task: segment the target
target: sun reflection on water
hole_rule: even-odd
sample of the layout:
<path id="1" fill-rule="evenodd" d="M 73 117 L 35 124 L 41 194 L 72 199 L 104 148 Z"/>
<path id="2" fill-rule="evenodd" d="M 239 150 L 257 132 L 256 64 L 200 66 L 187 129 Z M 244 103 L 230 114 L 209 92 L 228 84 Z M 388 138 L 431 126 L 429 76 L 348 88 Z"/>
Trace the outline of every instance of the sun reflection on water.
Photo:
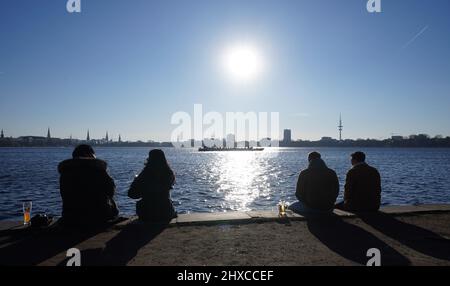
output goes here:
<path id="1" fill-rule="evenodd" d="M 217 183 L 218 187 L 217 191 L 223 195 L 224 199 L 223 205 L 224 209 L 237 210 L 243 211 L 250 210 L 250 204 L 260 197 L 268 197 L 270 193 L 269 174 L 270 171 L 267 160 L 267 154 L 263 154 L 258 152 L 223 152 L 217 155 L 217 160 L 212 171 L 218 173 L 218 179 Z"/>

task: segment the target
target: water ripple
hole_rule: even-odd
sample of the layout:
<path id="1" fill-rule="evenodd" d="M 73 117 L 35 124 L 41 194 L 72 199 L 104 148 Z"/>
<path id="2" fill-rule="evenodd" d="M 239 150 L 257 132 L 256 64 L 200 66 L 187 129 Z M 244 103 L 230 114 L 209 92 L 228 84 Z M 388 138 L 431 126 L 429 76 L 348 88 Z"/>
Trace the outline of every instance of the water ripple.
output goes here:
<path id="1" fill-rule="evenodd" d="M 289 148 L 268 149 L 262 152 L 218 152 L 204 153 L 189 149 L 177 149 L 169 148 L 164 150 L 170 163 L 176 174 L 176 184 L 172 192 L 174 203 L 179 213 L 267 209 L 273 209 L 280 199 L 295 201 L 295 187 L 299 171 L 307 166 L 306 158 L 311 148 Z M 59 215 L 61 211 L 61 201 L 59 193 L 59 177 L 57 166 L 59 162 L 70 157 L 72 150 L 68 148 L 0 148 L 0 219 L 17 218 L 21 216 L 23 200 L 33 200 L 33 211 Z M 450 149 L 384 149 L 373 148 L 364 150 L 367 154 L 369 163 L 377 167 L 382 175 L 383 194 L 382 205 L 397 204 L 449 203 L 450 199 L 448 170 L 450 166 Z M 110 174 L 115 180 L 117 187 L 117 199 L 120 210 L 125 215 L 132 215 L 135 211 L 135 202 L 127 197 L 127 191 L 134 177 L 142 168 L 149 150 L 145 148 L 96 148 L 98 157 L 108 161 Z M 322 154 L 327 164 L 337 172 L 341 186 L 341 198 L 346 173 L 349 167 L 349 156 L 354 150 L 347 148 L 317 148 Z"/>

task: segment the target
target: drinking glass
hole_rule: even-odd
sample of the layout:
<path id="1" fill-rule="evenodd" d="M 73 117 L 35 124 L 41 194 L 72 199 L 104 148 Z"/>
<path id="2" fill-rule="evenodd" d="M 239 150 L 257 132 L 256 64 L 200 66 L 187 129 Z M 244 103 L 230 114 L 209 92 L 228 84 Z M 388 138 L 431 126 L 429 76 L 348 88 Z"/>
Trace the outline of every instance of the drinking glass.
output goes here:
<path id="1" fill-rule="evenodd" d="M 283 217 L 286 216 L 286 202 L 283 200 L 281 200 L 278 205 L 279 216 Z"/>
<path id="2" fill-rule="evenodd" d="M 24 221 L 24 225 L 28 225 L 30 224 L 31 216 L 32 206 L 32 202 L 30 201 L 25 201 L 27 202 L 23 202 L 23 211 Z"/>

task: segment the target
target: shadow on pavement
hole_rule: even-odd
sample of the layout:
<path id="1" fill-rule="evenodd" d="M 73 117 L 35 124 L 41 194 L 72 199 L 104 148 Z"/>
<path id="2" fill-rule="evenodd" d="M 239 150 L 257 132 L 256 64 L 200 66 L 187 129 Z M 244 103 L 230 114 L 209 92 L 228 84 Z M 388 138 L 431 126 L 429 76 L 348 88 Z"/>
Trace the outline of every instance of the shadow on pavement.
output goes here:
<path id="1" fill-rule="evenodd" d="M 333 214 L 325 216 L 311 216 L 305 215 L 307 219 L 307 225 L 310 232 L 319 240 L 332 251 L 345 258 L 361 265 L 366 265 L 371 257 L 367 257 L 367 251 L 372 248 L 376 248 L 380 250 L 381 254 L 381 265 L 410 265 L 410 260 L 371 233 L 358 226 L 352 224 L 345 221 L 340 217 Z"/>

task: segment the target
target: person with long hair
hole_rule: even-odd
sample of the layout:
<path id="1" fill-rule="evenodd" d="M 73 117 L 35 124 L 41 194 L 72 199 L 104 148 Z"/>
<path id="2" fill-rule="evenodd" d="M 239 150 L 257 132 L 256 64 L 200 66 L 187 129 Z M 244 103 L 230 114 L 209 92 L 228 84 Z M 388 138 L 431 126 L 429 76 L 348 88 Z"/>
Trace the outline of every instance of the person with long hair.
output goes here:
<path id="1" fill-rule="evenodd" d="M 149 156 L 146 164 L 144 168 L 132 183 L 128 192 L 128 196 L 133 199 L 139 199 L 136 205 L 136 212 L 140 220 L 152 222 L 168 222 L 177 215 L 172 203 L 170 196 L 170 190 L 172 189 L 175 182 L 175 176 L 166 159 L 164 152 L 159 149 L 154 149 L 149 152 Z"/>

